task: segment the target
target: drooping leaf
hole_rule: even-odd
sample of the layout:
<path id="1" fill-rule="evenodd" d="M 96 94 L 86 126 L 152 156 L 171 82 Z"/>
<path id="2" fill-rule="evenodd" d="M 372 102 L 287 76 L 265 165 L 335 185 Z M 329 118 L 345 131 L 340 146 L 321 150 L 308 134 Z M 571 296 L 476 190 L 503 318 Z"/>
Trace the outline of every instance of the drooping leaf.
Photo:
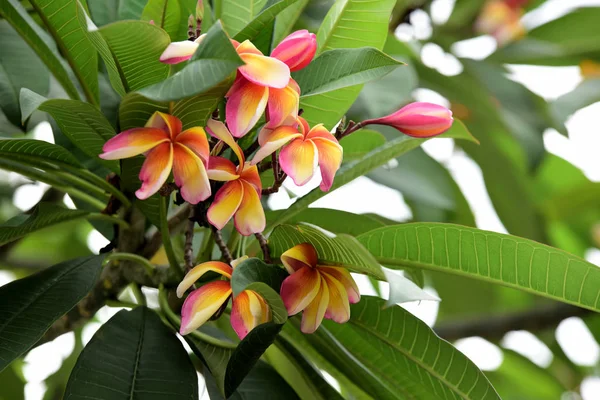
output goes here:
<path id="1" fill-rule="evenodd" d="M 596 78 L 589 79 L 584 79 L 574 90 L 559 97 L 551 103 L 551 108 L 558 121 L 564 123 L 567 119 L 569 117 L 578 110 L 594 103 L 600 100 L 600 79 Z"/>
<path id="2" fill-rule="evenodd" d="M 266 264 L 265 262 L 256 258 L 249 258 L 235 267 L 232 275 L 231 282 L 234 298 L 250 285 L 256 282 L 260 282 L 266 284 L 272 289 L 278 292 L 281 286 L 282 281 L 289 275 L 284 269 L 278 266 Z"/>
<path id="3" fill-rule="evenodd" d="M 0 14 L 5 18 L 36 53 L 65 90 L 70 97 L 74 99 L 79 99 L 80 97 L 77 89 L 71 80 L 67 71 L 56 51 L 47 43 L 51 42 L 47 35 L 37 24 L 17 0 L 8 0 L 0 2 Z"/>
<path id="4" fill-rule="evenodd" d="M 82 299 L 86 296 L 96 282 L 100 273 L 104 256 L 91 256 L 76 259 L 61 263 L 26 278 L 14 281 L 0 288 L 0 296 L 2 307 L 0 311 L 0 339 L 3 345 L 0 349 L 0 371 L 4 369 L 10 362 L 21 355 L 36 343 L 53 323 L 72 308 Z"/>
<path id="5" fill-rule="evenodd" d="M 428 139 L 418 139 L 406 136 L 401 136 L 370 152 L 362 158 L 343 165 L 337 173 L 330 191 L 332 191 L 380 166 L 384 165 L 389 160 L 397 157 L 417 147 Z M 272 224 L 279 223 L 284 223 L 301 211 L 305 209 L 312 203 L 326 194 L 318 188 L 316 188 L 290 206 L 287 210 L 281 213 L 278 217 L 277 221 L 273 221 Z M 442 137 L 460 139 L 464 139 L 477 142 L 461 122 L 455 119 L 454 123 L 451 129 L 438 137 Z"/>
<path id="6" fill-rule="evenodd" d="M 414 223 L 380 228 L 361 235 L 357 238 L 378 261 L 389 267 L 410 267 L 427 269 L 460 275 L 518 289 L 593 310 L 600 310 L 598 303 L 600 295 L 600 270 L 597 266 L 559 249 L 554 248 L 523 238 L 449 224 L 423 223 Z"/>
<path id="7" fill-rule="evenodd" d="M 220 23 L 216 23 L 211 28 L 187 66 L 174 75 L 163 81 L 140 90 L 140 94 L 150 99 L 161 101 L 167 101 L 176 100 L 204 93 L 214 88 L 230 77 L 243 62 L 242 62 L 226 34 L 222 30 Z"/>
<path id="8" fill-rule="evenodd" d="M 385 0 L 374 2 L 366 2 L 358 0 L 337 0 L 333 5 L 323 21 L 317 33 L 318 54 L 329 50 L 346 48 L 373 47 L 381 51 L 386 40 L 388 32 L 389 17 L 396 2 L 395 0 Z M 303 98 L 300 107 L 305 110 L 303 116 L 312 125 L 323 123 L 330 130 L 339 120 L 357 98 L 362 86 L 358 85 L 331 92 Z"/>
<path id="9" fill-rule="evenodd" d="M 122 310 L 101 327 L 81 353 L 71 374 L 64 396 L 65 400 L 85 399 L 89 397 L 91 387 L 95 396 L 100 398 L 121 399 L 143 398 L 164 399 L 196 399 L 198 395 L 198 382 L 196 372 L 185 350 L 177 338 L 163 323 L 155 312 L 143 306 L 130 311 Z"/>
<path id="10" fill-rule="evenodd" d="M 0 21 L 0 37 L 2 37 L 2 50 L 0 53 L 0 108 L 11 122 L 18 126 L 21 122 L 19 104 L 19 93 L 21 88 L 25 87 L 43 95 L 46 95 L 49 89 L 50 78 L 48 70 L 40 59 L 28 45 L 8 23 L 7 21 Z"/>
<path id="11" fill-rule="evenodd" d="M 295 73 L 293 77 L 301 88 L 301 95 L 304 97 L 316 95 L 334 91 L 343 88 L 365 83 L 383 77 L 403 64 L 374 48 L 366 47 L 355 49 L 334 49 L 323 53 L 315 59 L 305 68 Z"/>
<path id="12" fill-rule="evenodd" d="M 30 215 L 19 215 L 11 219 L 0 225 L 0 246 L 25 236 L 30 233 L 53 225 L 82 218 L 90 213 L 82 210 L 74 210 L 65 208 L 49 203 L 40 203 Z"/>
<path id="13" fill-rule="evenodd" d="M 30 2 L 48 29 L 74 73 L 88 101 L 94 104 L 99 105 L 99 93 L 97 59 L 97 52 L 79 23 L 78 13 L 82 11 L 78 6 L 78 0 L 31 0 Z"/>
<path id="14" fill-rule="evenodd" d="M 55 99 L 48 100 L 24 88 L 21 92 L 21 108 L 23 118 L 27 118 L 36 109 L 47 112 L 52 116 L 65 136 L 86 155 L 94 158 L 113 171 L 118 173 L 120 169 L 117 161 L 103 160 L 97 157 L 101 154 L 104 143 L 115 135 L 115 131 L 100 111 L 91 105 L 77 100 Z"/>
<path id="15" fill-rule="evenodd" d="M 169 66 L 158 61 L 160 56 L 169 43 L 169 35 L 159 27 L 144 21 L 121 21 L 101 27 L 99 31 L 112 53 L 126 92 L 135 91 L 162 81 L 168 76 Z"/>
<path id="16" fill-rule="evenodd" d="M 60 166 L 65 165 L 77 168 L 82 166 L 77 159 L 63 147 L 40 140 L 26 139 L 10 139 L 6 140 L 0 140 L 0 157 L 11 160 L 34 166 L 53 165 Z"/>
<path id="17" fill-rule="evenodd" d="M 352 271 L 366 274 L 385 281 L 385 277 L 379 265 L 353 237 L 346 235 L 339 235 L 334 238 L 329 237 L 317 229 L 306 225 L 300 225 L 296 226 L 288 225 L 279 225 L 274 230 L 269 237 L 268 242 L 271 254 L 274 259 L 280 257 L 284 252 L 298 244 L 306 242 L 311 243 L 315 248 L 317 252 L 319 263 L 323 265 L 330 265 L 344 267 Z"/>
<path id="18" fill-rule="evenodd" d="M 439 338 L 426 324 L 401 307 L 395 306 L 382 310 L 385 301 L 377 297 L 363 296 L 360 302 L 351 306 L 351 320 L 345 324 L 338 324 L 326 320 L 323 325 L 326 331 L 360 363 L 375 375 L 379 385 L 364 388 L 374 397 L 380 399 L 394 399 L 411 398 L 428 400 L 434 398 L 489 399 L 501 399 L 484 375 L 469 359 L 448 343 Z M 348 365 L 348 370 L 354 366 Z"/>

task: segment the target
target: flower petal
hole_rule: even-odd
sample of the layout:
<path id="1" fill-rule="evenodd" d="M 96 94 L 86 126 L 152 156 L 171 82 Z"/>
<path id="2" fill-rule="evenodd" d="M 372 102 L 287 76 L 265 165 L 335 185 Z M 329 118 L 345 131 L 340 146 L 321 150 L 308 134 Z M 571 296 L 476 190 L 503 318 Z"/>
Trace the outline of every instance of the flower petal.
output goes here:
<path id="1" fill-rule="evenodd" d="M 198 265 L 191 269 L 185 276 L 178 286 L 176 292 L 178 297 L 181 298 L 184 294 L 199 278 L 203 276 L 206 272 L 211 271 L 218 273 L 230 279 L 233 271 L 231 266 L 225 263 L 218 261 L 210 261 Z"/>
<path id="2" fill-rule="evenodd" d="M 198 48 L 198 43 L 191 41 L 187 40 L 185 41 L 173 42 L 169 44 L 159 58 L 160 62 L 167 64 L 176 64 L 190 59 Z"/>
<path id="3" fill-rule="evenodd" d="M 182 307 L 181 315 L 182 317 L 180 331 L 181 336 L 191 333 L 207 321 L 220 309 L 230 296 L 232 291 L 229 281 L 215 281 L 204 285 L 200 288 L 192 292 L 186 299 Z"/>
<path id="4" fill-rule="evenodd" d="M 321 285 L 321 278 L 319 273 L 315 268 L 303 267 L 298 270 L 285 279 L 282 283 L 280 293 L 289 315 L 294 315 L 303 310 L 313 301 L 320 289 Z"/>
<path id="5" fill-rule="evenodd" d="M 222 141 L 228 145 L 236 155 L 241 166 L 245 163 L 245 158 L 242 150 L 236 142 L 232 135 L 225 125 L 221 122 L 213 119 L 209 119 L 206 127 L 209 134 L 218 139 Z"/>
<path id="6" fill-rule="evenodd" d="M 232 42 L 236 48 L 237 53 L 241 55 L 242 54 L 248 54 L 263 55 L 263 53 L 255 47 L 253 43 L 249 40 L 246 40 L 240 44 L 238 41 L 236 46 L 236 41 L 232 40 Z"/>
<path id="7" fill-rule="evenodd" d="M 266 221 L 264 211 L 258 194 L 253 186 L 244 180 L 239 180 L 243 185 L 243 197 L 238 210 L 235 214 L 234 219 L 235 227 L 241 235 L 248 236 L 252 234 L 261 232 L 265 229 Z"/>
<path id="8" fill-rule="evenodd" d="M 286 120 L 288 118 L 296 119 L 297 117 L 299 106 L 299 93 L 296 88 L 292 83 L 292 78 L 289 85 L 282 89 L 270 88 L 269 91 L 269 97 L 267 109 L 268 113 L 268 119 L 267 127 L 271 128 L 275 128 L 282 125 Z"/>
<path id="9" fill-rule="evenodd" d="M 201 158 L 205 165 L 207 166 L 209 157 L 210 149 L 207 138 L 205 130 L 201 127 L 193 127 L 182 132 L 177 136 L 175 140 L 176 142 L 184 145 L 193 151 L 197 156 Z"/>
<path id="10" fill-rule="evenodd" d="M 144 162 L 140 171 L 139 177 L 142 182 L 142 187 L 134 193 L 139 199 L 144 200 L 156 193 L 166 181 L 170 174 L 173 163 L 173 150 L 172 145 L 169 141 L 168 143 L 163 143 L 156 147 L 148 153 L 146 160 Z"/>
<path id="11" fill-rule="evenodd" d="M 240 178 L 251 185 L 256 191 L 260 197 L 262 190 L 262 184 L 258 170 L 257 166 L 253 165 L 249 165 L 248 162 L 244 167 L 242 172 Z"/>
<path id="12" fill-rule="evenodd" d="M 313 142 L 309 140 L 296 139 L 282 148 L 279 157 L 281 167 L 286 174 L 291 177 L 296 185 L 301 186 L 307 183 L 312 177 L 314 173 L 314 168 L 317 161 L 317 149 Z"/>
<path id="13" fill-rule="evenodd" d="M 312 244 L 308 243 L 301 243 L 285 251 L 280 257 L 282 262 L 289 273 L 293 273 L 303 267 L 309 267 L 313 268 L 317 266 L 318 257 L 316 250 Z"/>
<path id="14" fill-rule="evenodd" d="M 353 304 L 360 302 L 360 293 L 356 284 L 354 280 L 347 269 L 338 267 L 334 267 L 326 266 L 319 265 L 317 268 L 322 271 L 333 277 L 337 280 L 342 283 L 346 290 L 348 294 L 349 302 Z"/>
<path id="15" fill-rule="evenodd" d="M 187 147 L 179 143 L 175 143 L 173 150 L 174 150 L 173 174 L 176 185 L 180 187 L 180 191 L 182 198 L 191 204 L 196 204 L 208 198 L 211 194 L 211 189 L 209 179 L 203 161 L 191 150 Z"/>
<path id="16" fill-rule="evenodd" d="M 341 166 L 343 155 L 343 149 L 338 143 L 327 139 L 319 138 L 312 139 L 312 140 L 318 150 L 318 162 L 321 173 L 322 179 L 320 186 L 321 191 L 327 191 L 331 188 L 336 172 Z"/>
<path id="17" fill-rule="evenodd" d="M 324 278 L 320 276 L 320 289 L 319 291 L 313 300 L 305 309 L 302 316 L 301 327 L 301 331 L 304 333 L 314 333 L 320 325 L 324 317 L 328 307 L 329 301 L 329 290 Z"/>
<path id="18" fill-rule="evenodd" d="M 268 128 L 264 128 L 259 136 L 259 143 L 262 139 L 263 143 L 252 159 L 251 164 L 257 164 L 265 158 L 283 146 L 291 140 L 297 138 L 301 138 L 302 136 L 295 127 L 289 126 L 281 126 L 269 133 L 266 133 Z"/>
<path id="19" fill-rule="evenodd" d="M 268 322 L 271 318 L 271 313 L 270 309 L 263 298 L 257 293 L 251 290 L 244 290 L 237 297 L 233 299 L 231 314 L 231 325 L 240 339 L 244 339 L 247 334 L 258 325 Z"/>
<path id="20" fill-rule="evenodd" d="M 168 133 L 171 139 L 174 140 L 178 136 L 181 131 L 182 127 L 182 123 L 177 117 L 164 113 L 156 111 L 150 118 L 145 125 L 145 127 L 150 128 L 156 128 L 161 129 Z"/>
<path id="21" fill-rule="evenodd" d="M 219 229 L 222 229 L 233 216 L 240 206 L 244 193 L 244 189 L 242 184 L 238 179 L 227 183 L 216 193 L 214 201 L 207 211 L 207 217 L 210 223 Z"/>
<path id="22" fill-rule="evenodd" d="M 328 287 L 329 293 L 329 301 L 326 312 L 325 318 L 330 319 L 338 323 L 344 323 L 348 321 L 350 317 L 350 308 L 348 294 L 343 284 L 332 276 L 321 271 L 321 275 Z"/>
<path id="23" fill-rule="evenodd" d="M 275 58 L 263 55 L 247 40 L 239 45 L 236 50 L 245 64 L 237 69 L 248 80 L 258 85 L 277 88 L 283 88 L 288 85 L 290 77 L 290 69 L 285 63 Z"/>
<path id="24" fill-rule="evenodd" d="M 237 173 L 236 166 L 229 160 L 223 157 L 211 156 L 209 160 L 208 171 L 208 175 L 209 179 L 217 181 L 231 181 L 239 178 L 239 175 Z"/>
<path id="25" fill-rule="evenodd" d="M 242 77 L 236 81 L 228 93 L 228 98 L 226 108 L 226 119 L 227 125 L 235 137 L 242 137 L 251 130 L 261 117 L 266 107 L 269 96 L 269 88 L 255 84 L 247 80 Z"/>
<path id="26" fill-rule="evenodd" d="M 170 141 L 169 137 L 163 130 L 151 128 L 134 128 L 122 132 L 110 139 L 104 144 L 103 149 L 104 153 L 100 154 L 99 157 L 108 160 L 113 160 L 133 157 L 142 154 L 164 142 Z"/>

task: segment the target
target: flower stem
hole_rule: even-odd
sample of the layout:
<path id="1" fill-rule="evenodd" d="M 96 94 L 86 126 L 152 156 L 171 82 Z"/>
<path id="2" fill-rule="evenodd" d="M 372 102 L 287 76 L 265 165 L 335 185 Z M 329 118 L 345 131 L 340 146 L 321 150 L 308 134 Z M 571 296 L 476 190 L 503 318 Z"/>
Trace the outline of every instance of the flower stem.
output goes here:
<path id="1" fill-rule="evenodd" d="M 221 232 L 215 227 L 211 225 L 211 227 L 215 241 L 221 251 L 222 255 L 222 257 L 227 261 L 225 262 L 230 263 L 233 261 L 230 250 L 229 249 L 223 239 Z"/>
<path id="2" fill-rule="evenodd" d="M 170 234 L 167 217 L 168 211 L 168 202 L 170 201 L 170 197 L 161 197 L 159 211 L 161 224 L 160 229 L 163 244 L 170 266 L 174 273 L 179 279 L 183 279 L 183 274 L 175 255 L 170 238 Z"/>
<path id="3" fill-rule="evenodd" d="M 130 229 L 130 225 L 125 221 L 119 218 L 104 214 L 98 213 L 91 213 L 93 214 L 89 214 L 86 218 L 89 220 L 94 220 L 105 221 L 110 223 L 117 224 L 126 229 Z"/>
<path id="4" fill-rule="evenodd" d="M 271 264 L 272 262 L 270 255 L 270 252 L 268 247 L 267 240 L 261 233 L 255 233 L 255 237 L 256 237 L 259 243 L 262 250 L 263 254 L 264 261 L 268 264 Z"/>
<path id="5" fill-rule="evenodd" d="M 143 266 L 147 273 L 151 276 L 155 273 L 155 268 L 153 264 L 152 264 L 146 259 L 138 255 L 130 253 L 115 252 L 108 255 L 105 259 L 105 264 L 111 261 L 118 260 L 125 261 L 129 261 L 136 262 Z"/>
<path id="6" fill-rule="evenodd" d="M 184 257 L 186 272 L 188 272 L 194 267 L 193 250 L 193 242 L 195 221 L 194 219 L 195 211 L 195 207 L 191 207 L 189 216 L 188 220 L 186 224 L 185 236 L 184 253 Z"/>

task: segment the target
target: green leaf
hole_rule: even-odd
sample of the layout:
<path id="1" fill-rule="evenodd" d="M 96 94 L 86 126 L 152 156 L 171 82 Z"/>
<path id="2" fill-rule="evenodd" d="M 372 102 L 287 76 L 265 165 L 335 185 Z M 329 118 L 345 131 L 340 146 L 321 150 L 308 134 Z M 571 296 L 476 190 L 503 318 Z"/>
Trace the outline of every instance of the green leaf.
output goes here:
<path id="1" fill-rule="evenodd" d="M 388 142 L 384 145 L 368 153 L 362 158 L 343 165 L 338 171 L 332 186 L 330 192 L 342 186 L 360 176 L 364 175 L 372 170 L 385 164 L 389 160 L 400 156 L 424 143 L 427 139 L 418 139 L 402 135 L 398 138 Z M 317 188 L 298 200 L 279 216 L 277 221 L 272 223 L 284 223 L 301 211 L 305 209 L 312 203 L 325 195 L 326 193 Z M 455 119 L 454 123 L 451 129 L 438 137 L 442 137 L 460 139 L 464 139 L 477 142 L 460 121 Z"/>
<path id="2" fill-rule="evenodd" d="M 88 101 L 95 105 L 99 105 L 99 95 L 97 57 L 97 52 L 84 31 L 79 24 L 78 13 L 83 11 L 79 9 L 77 0 L 30 0 L 30 2 L 46 26 L 74 73 Z"/>
<path id="3" fill-rule="evenodd" d="M 27 139 L 9 139 L 5 140 L 0 140 L 0 157 L 5 159 L 19 162 L 33 166 L 38 166 L 55 165 L 59 166 L 64 165 L 77 168 L 81 167 L 79 161 L 70 153 L 62 147 L 54 144 L 39 140 Z"/>
<path id="4" fill-rule="evenodd" d="M 257 282 L 264 283 L 272 289 L 278 292 L 281 286 L 282 281 L 289 275 L 284 269 L 278 266 L 267 264 L 261 260 L 256 258 L 250 258 L 243 261 L 238 265 L 234 269 L 231 280 L 231 284 L 234 298 L 251 284 Z"/>
<path id="5" fill-rule="evenodd" d="M 349 212 L 332 209 L 320 208 L 308 208 L 291 218 L 288 222 L 293 223 L 300 223 L 302 222 L 312 224 L 334 233 L 339 234 L 347 234 L 351 236 L 355 236 L 380 227 L 385 226 L 385 224 L 374 218 L 368 215 L 353 214 Z M 270 211 L 266 213 L 267 221 L 277 221 L 279 216 L 284 210 L 278 211 Z"/>
<path id="6" fill-rule="evenodd" d="M 360 302 L 351 306 L 351 320 L 345 324 L 337 324 L 330 321 L 324 321 L 323 327 L 363 366 L 376 376 L 380 383 L 378 387 L 366 387 L 370 394 L 378 399 L 396 399 L 411 398 L 428 400 L 434 398 L 489 399 L 500 399 L 486 377 L 469 359 L 448 343 L 439 338 L 426 324 L 402 308 L 395 306 L 382 310 L 385 301 L 375 297 L 363 296 Z"/>
<path id="7" fill-rule="evenodd" d="M 90 212 L 79 210 L 74 210 L 68 209 L 49 203 L 40 203 L 30 215 L 19 215 L 11 219 L 0 225 L 0 246 L 6 244 L 23 237 L 32 232 L 57 224 L 82 218 L 87 216 Z"/>
<path id="8" fill-rule="evenodd" d="M 293 78 L 297 81 L 301 89 L 303 97 L 311 96 L 329 92 L 343 88 L 365 83 L 382 77 L 404 64 L 388 56 L 375 48 L 366 47 L 357 49 L 336 49 L 324 52 L 305 68 L 293 74 Z"/>
<path id="9" fill-rule="evenodd" d="M 143 127 L 154 112 L 158 111 L 168 113 L 169 110 L 168 103 L 150 100 L 135 92 L 130 92 L 124 96 L 119 106 L 119 122 L 121 130 L 126 130 L 138 127 Z"/>
<path id="10" fill-rule="evenodd" d="M 51 41 L 47 36 L 46 32 L 42 30 L 17 0 L 9 0 L 0 2 L 0 14 L 5 18 L 36 53 L 65 90 L 70 97 L 74 99 L 79 99 L 80 97 L 77 89 L 71 80 L 69 74 L 62 61 L 55 50 L 48 45 Z"/>
<path id="11" fill-rule="evenodd" d="M 21 371 L 21 363 L 15 362 L 14 364 L 0 373 L 0 385 L 2 388 L 2 393 L 0 393 L 0 400 L 25 400 L 25 386 L 26 382 Z"/>
<path id="12" fill-rule="evenodd" d="M 121 0 L 87 0 L 87 4 L 89 9 L 91 18 L 96 25 L 101 26 L 114 22 L 118 20 L 117 14 L 119 5 L 122 3 Z"/>
<path id="13" fill-rule="evenodd" d="M 375 2 L 367 2 L 360 0 L 337 0 L 325 17 L 317 33 L 318 54 L 328 50 L 347 48 L 373 47 L 381 51 L 387 38 L 389 19 L 393 8 L 396 4 L 396 0 L 383 0 Z M 323 123 L 329 130 L 335 125 L 358 97 L 362 86 L 358 85 L 331 92 L 303 98 L 300 106 L 304 111 L 303 117 L 312 125 Z"/>
<path id="14" fill-rule="evenodd" d="M 23 39 L 19 37 L 17 32 L 5 21 L 0 21 L 0 37 L 2 37 L 2 50 L 0 53 L 0 107 L 9 120 L 15 125 L 20 125 L 19 93 L 21 88 L 25 87 L 42 94 L 47 94 L 49 89 L 50 77 L 48 70 L 39 58 Z"/>
<path id="15" fill-rule="evenodd" d="M 141 17 L 144 8 L 147 3 L 147 0 L 120 0 L 119 5 L 117 10 L 118 20 L 139 20 Z"/>
<path id="16" fill-rule="evenodd" d="M 159 27 L 165 30 L 169 35 L 172 41 L 187 40 L 187 23 L 188 15 L 184 15 L 182 7 L 179 0 L 149 0 L 144 8 L 141 18 L 144 21 L 153 21 Z"/>
<path id="17" fill-rule="evenodd" d="M 224 28 L 231 37 L 234 37 L 239 32 L 251 21 L 259 14 L 263 7 L 267 4 L 267 0 L 222 0 L 219 1 L 221 11 L 220 15 L 217 15 L 217 19 L 221 19 Z"/>
<path id="18" fill-rule="evenodd" d="M 226 372 L 227 364 L 233 352 L 233 348 L 221 347 L 202 340 L 193 334 L 184 336 L 184 338 L 196 356 L 198 356 L 207 367 L 210 372 L 221 395 L 223 392 L 223 384 Z"/>
<path id="19" fill-rule="evenodd" d="M 562 123 L 566 122 L 567 119 L 578 110 L 594 103 L 600 101 L 600 79 L 596 78 L 584 79 L 574 90 L 559 97 L 551 103 L 551 108 L 558 121 Z"/>
<path id="20" fill-rule="evenodd" d="M 216 23 L 212 27 L 187 66 L 174 75 L 161 82 L 143 89 L 139 91 L 141 95 L 153 100 L 162 101 L 178 100 L 183 98 L 205 93 L 210 90 L 220 85 L 243 64 L 229 39 L 222 29 L 220 23 Z"/>
<path id="21" fill-rule="evenodd" d="M 427 269 L 465 276 L 518 289 L 593 310 L 599 311 L 598 300 L 600 296 L 600 270 L 597 266 L 559 249 L 554 248 L 523 238 L 449 224 L 425 223 L 414 223 L 382 228 L 361 235 L 357 238 L 379 262 L 389 267 L 407 267 Z"/>
<path id="22" fill-rule="evenodd" d="M 160 56 L 170 42 L 168 34 L 159 27 L 143 21 L 121 21 L 101 27 L 99 31 L 104 39 L 112 54 L 126 92 L 133 91 L 161 82 L 168 76 L 169 66 L 159 61 Z"/>
<path id="23" fill-rule="evenodd" d="M 290 34 L 300 16 L 308 4 L 310 0 L 298 0 L 279 13 L 276 17 L 272 43 L 274 47 L 282 41 L 286 36 Z"/>
<path id="24" fill-rule="evenodd" d="M 208 121 L 222 99 L 229 89 L 234 80 L 226 79 L 204 93 L 177 101 L 174 105 L 172 114 L 182 120 L 182 129 L 186 129 L 198 126 L 205 126 Z"/>
<path id="25" fill-rule="evenodd" d="M 317 229 L 306 225 L 300 225 L 296 226 L 288 225 L 279 225 L 274 230 L 269 237 L 268 242 L 272 258 L 278 258 L 286 251 L 296 245 L 307 242 L 313 245 L 317 251 L 319 263 L 323 265 L 340 266 L 348 269 L 352 271 L 369 275 L 381 280 L 385 280 L 385 276 L 382 271 L 380 266 L 360 244 L 353 237 L 346 235 L 339 235 L 334 238 L 329 237 Z"/>
<path id="26" fill-rule="evenodd" d="M 389 298 L 386 303 L 388 307 L 396 304 L 414 301 L 428 300 L 437 301 L 441 300 L 437 297 L 426 292 L 418 286 L 412 281 L 406 278 L 397 272 L 389 269 L 382 269 L 385 275 L 386 279 L 390 286 L 390 291 Z"/>
<path id="27" fill-rule="evenodd" d="M 86 155 L 96 158 L 101 163 L 118 174 L 120 170 L 118 161 L 104 160 L 97 158 L 102 152 L 102 148 L 105 142 L 114 136 L 115 132 L 111 125 L 102 114 L 102 113 L 90 104 L 76 100 L 56 99 L 48 100 L 24 88 L 21 92 L 21 108 L 23 118 L 27 118 L 36 109 L 47 112 L 52 116 L 65 136 Z"/>
<path id="28" fill-rule="evenodd" d="M 131 158 L 121 160 L 122 173 L 121 178 L 122 185 L 125 190 L 133 193 L 141 187 L 141 182 L 139 178 L 139 174 L 145 158 L 142 155 Z M 160 213 L 160 203 L 162 198 L 159 194 L 155 194 L 145 200 L 135 199 L 134 204 L 148 219 L 153 224 L 159 228 L 161 224 Z"/>
<path id="29" fill-rule="evenodd" d="M 0 311 L 0 341 L 4 344 L 0 349 L 0 371 L 4 369 L 11 361 L 20 356 L 37 342 L 52 324 L 77 304 L 92 288 L 98 279 L 102 266 L 104 256 L 92 256 L 76 259 L 61 263 L 26 278 L 14 281 L 0 288 L 0 299 L 3 307 Z"/>
<path id="30" fill-rule="evenodd" d="M 255 4 L 252 7 L 251 19 L 244 27 L 234 34 L 235 39 L 242 43 L 245 40 L 251 40 L 259 50 L 260 49 L 263 53 L 268 54 L 270 50 L 274 28 L 274 22 L 277 15 L 288 7 L 295 4 L 298 0 L 270 0 L 266 2 L 262 0 L 255 1 L 253 0 L 248 1 Z M 237 1 L 235 3 L 240 7 L 243 2 Z M 229 26 L 231 26 L 224 23 L 230 33 Z M 257 15 L 256 11 L 261 11 Z M 225 3 L 230 1 L 224 0 Z M 230 7 L 233 12 L 233 7 Z M 250 14 L 243 14 L 247 16 Z"/>
<path id="31" fill-rule="evenodd" d="M 340 142 L 343 148 L 343 161 L 346 162 L 355 160 L 361 158 L 366 154 L 385 144 L 386 140 L 385 136 L 375 130 L 362 129 L 356 132 L 355 132 L 350 135 L 343 138 Z"/>
<path id="32" fill-rule="evenodd" d="M 196 399 L 198 395 L 198 382 L 196 372 L 185 350 L 173 332 L 168 329 L 154 311 L 142 306 L 130 311 L 122 310 L 101 327 L 84 349 L 78 359 L 69 379 L 65 393 L 64 400 L 86 399 L 92 392 L 97 398 L 112 399 L 152 398 L 157 399 Z"/>

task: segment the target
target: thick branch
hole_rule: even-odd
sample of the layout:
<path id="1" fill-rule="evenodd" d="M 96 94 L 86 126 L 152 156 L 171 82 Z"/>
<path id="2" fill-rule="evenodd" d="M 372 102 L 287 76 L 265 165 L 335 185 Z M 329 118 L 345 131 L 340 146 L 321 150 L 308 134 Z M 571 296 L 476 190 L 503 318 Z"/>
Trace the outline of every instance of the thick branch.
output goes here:
<path id="1" fill-rule="evenodd" d="M 553 328 L 557 325 L 564 319 L 574 316 L 582 317 L 593 312 L 592 311 L 566 304 L 558 303 L 521 312 L 509 313 L 500 315 L 477 319 L 444 323 L 434 328 L 435 332 L 441 337 L 447 340 L 452 341 L 466 337 L 479 336 L 492 341 L 500 340 L 507 332 L 515 330 L 525 330 L 533 332 L 545 330 Z"/>
<path id="2" fill-rule="evenodd" d="M 221 251 L 222 255 L 222 256 L 226 261 L 227 263 L 231 263 L 233 260 L 231 253 L 224 240 L 222 236 L 220 231 L 215 227 L 211 225 L 211 230 L 212 230 L 215 241 Z"/>

